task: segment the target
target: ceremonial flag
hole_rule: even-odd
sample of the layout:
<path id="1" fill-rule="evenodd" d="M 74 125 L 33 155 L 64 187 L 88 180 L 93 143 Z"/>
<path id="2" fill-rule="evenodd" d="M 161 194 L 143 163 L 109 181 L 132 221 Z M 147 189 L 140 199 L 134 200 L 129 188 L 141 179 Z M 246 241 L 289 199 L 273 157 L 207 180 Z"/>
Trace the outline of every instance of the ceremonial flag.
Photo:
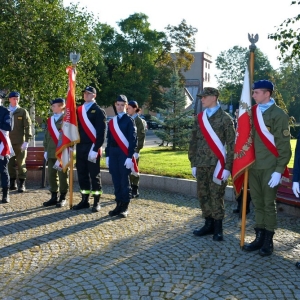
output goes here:
<path id="1" fill-rule="evenodd" d="M 243 87 L 239 107 L 239 113 L 237 122 L 236 135 L 233 166 L 232 173 L 233 185 L 237 195 L 239 195 L 241 191 L 243 184 L 245 171 L 255 160 L 254 143 L 253 139 L 252 124 L 251 99 L 249 73 L 248 68 L 246 68 Z"/>
<path id="2" fill-rule="evenodd" d="M 69 81 L 69 85 L 66 100 L 66 104 L 65 111 L 63 119 L 63 123 L 58 142 L 56 150 L 56 156 L 60 164 L 63 171 L 65 172 L 69 166 L 70 162 L 70 153 L 69 148 L 80 141 L 78 129 L 77 117 L 76 113 L 75 92 L 76 77 L 75 70 L 70 66 L 65 70 L 68 74 Z M 71 154 L 73 153 L 71 150 Z"/>

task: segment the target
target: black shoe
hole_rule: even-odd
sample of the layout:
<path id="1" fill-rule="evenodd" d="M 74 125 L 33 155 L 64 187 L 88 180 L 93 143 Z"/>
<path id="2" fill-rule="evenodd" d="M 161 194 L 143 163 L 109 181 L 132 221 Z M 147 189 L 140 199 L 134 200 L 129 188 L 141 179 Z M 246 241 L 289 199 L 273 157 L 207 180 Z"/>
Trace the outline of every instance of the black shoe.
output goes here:
<path id="1" fill-rule="evenodd" d="M 99 212 L 101 208 L 100 203 L 100 195 L 94 195 L 94 201 L 92 209 L 92 212 Z"/>
<path id="2" fill-rule="evenodd" d="M 223 241 L 223 234 L 222 223 L 222 219 L 220 220 L 214 220 L 214 231 L 213 240 L 216 241 Z"/>
<path id="3" fill-rule="evenodd" d="M 197 230 L 194 230 L 193 233 L 194 235 L 199 236 L 204 236 L 210 234 L 214 234 L 214 219 L 210 217 L 206 217 L 208 218 L 205 218 L 205 223 L 203 227 Z"/>
<path id="4" fill-rule="evenodd" d="M 246 243 L 243 247 L 243 250 L 251 252 L 251 251 L 255 251 L 260 249 L 263 246 L 265 237 L 265 229 L 258 228 L 254 228 L 256 233 L 256 237 L 255 240 L 250 243 Z"/>
<path id="5" fill-rule="evenodd" d="M 132 185 L 132 198 L 136 198 L 139 197 L 138 186 L 134 185 Z"/>
<path id="6" fill-rule="evenodd" d="M 300 269 L 300 262 L 296 262 L 295 266 L 299 269 Z"/>
<path id="7" fill-rule="evenodd" d="M 109 214 L 111 217 L 116 216 L 120 214 L 121 206 L 121 202 L 119 201 L 116 202 L 116 207 L 113 209 L 115 210 L 109 211 Z"/>
<path id="8" fill-rule="evenodd" d="M 60 195 L 58 203 L 57 202 L 56 207 L 63 207 L 65 206 L 67 202 L 66 199 L 66 194 L 68 193 L 60 193 Z"/>
<path id="9" fill-rule="evenodd" d="M 25 184 L 25 179 L 20 179 L 19 182 L 18 192 L 20 192 L 21 193 L 26 191 Z"/>
<path id="10" fill-rule="evenodd" d="M 273 252 L 273 240 L 274 232 L 266 230 L 265 231 L 265 237 L 264 242 L 262 247 L 260 248 L 259 253 L 262 256 L 270 256 Z"/>
<path id="11" fill-rule="evenodd" d="M 127 218 L 129 210 L 128 212 L 128 210 L 129 202 L 121 202 L 119 217 L 123 218 Z"/>
<path id="12" fill-rule="evenodd" d="M 17 190 L 17 186 L 16 179 L 14 178 L 15 179 L 11 178 L 10 181 L 10 190 Z"/>
<path id="13" fill-rule="evenodd" d="M 2 194 L 3 192 L 2 199 L 2 203 L 9 203 L 10 201 L 8 189 L 8 187 L 4 187 L 6 188 L 2 188 Z"/>
<path id="14" fill-rule="evenodd" d="M 50 200 L 47 201 L 43 203 L 43 207 L 44 205 L 45 207 L 57 205 L 57 192 L 51 192 L 51 196 Z"/>
<path id="15" fill-rule="evenodd" d="M 78 210 L 88 208 L 90 207 L 90 205 L 88 201 L 89 199 L 89 194 L 82 194 L 82 198 L 81 202 L 78 202 L 80 203 L 72 207 L 74 208 L 71 209 L 75 210 Z"/>

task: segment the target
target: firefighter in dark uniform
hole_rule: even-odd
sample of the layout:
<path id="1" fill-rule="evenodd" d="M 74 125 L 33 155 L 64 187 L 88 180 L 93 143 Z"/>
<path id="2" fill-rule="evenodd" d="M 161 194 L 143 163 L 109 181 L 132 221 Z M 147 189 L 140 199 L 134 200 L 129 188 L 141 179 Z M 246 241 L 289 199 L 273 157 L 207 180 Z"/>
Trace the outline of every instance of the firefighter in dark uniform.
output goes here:
<path id="1" fill-rule="evenodd" d="M 54 167 L 57 162 L 56 153 L 57 144 L 59 137 L 59 131 L 61 130 L 63 123 L 64 112 L 65 106 L 65 100 L 61 98 L 56 98 L 50 102 L 53 114 L 48 121 L 48 125 L 46 129 L 43 143 L 44 149 L 44 157 L 48 162 L 48 179 L 50 188 L 51 196 L 50 200 L 43 203 L 44 207 L 56 205 L 56 207 L 62 207 L 66 205 L 66 195 L 69 187 L 68 178 L 68 171 L 64 172 Z M 57 132 L 58 136 L 55 135 L 54 130 L 58 131 Z M 56 126 L 52 130 L 51 126 Z M 58 199 L 58 190 L 60 194 Z"/>
<path id="2" fill-rule="evenodd" d="M 116 199 L 116 206 L 113 211 L 108 212 L 110 216 L 118 216 L 126 218 L 128 214 L 128 208 L 131 197 L 131 190 L 129 178 L 133 164 L 132 159 L 136 146 L 136 128 L 133 120 L 126 112 L 128 103 L 126 95 L 119 95 L 115 104 L 117 115 L 113 119 L 109 121 L 107 136 L 106 159 L 106 164 L 109 168 L 109 171 L 112 177 L 114 187 L 114 191 Z M 115 139 L 124 141 L 126 139 L 128 145 L 126 154 L 120 145 Z M 117 124 L 114 126 L 114 120 Z M 118 126 L 118 128 L 114 127 Z"/>
<path id="3" fill-rule="evenodd" d="M 92 212 L 96 212 L 100 211 L 100 197 L 102 193 L 100 165 L 100 160 L 102 152 L 102 147 L 105 139 L 106 131 L 106 112 L 98 106 L 95 99 L 96 95 L 96 88 L 88 86 L 82 91 L 85 103 L 77 108 L 78 130 L 79 130 L 80 142 L 76 146 L 76 165 L 79 185 L 80 187 L 82 199 L 79 203 L 72 208 L 75 210 L 90 208 L 89 199 L 90 194 L 92 194 L 94 199 L 92 210 Z"/>
<path id="4" fill-rule="evenodd" d="M 12 121 L 12 129 L 9 134 L 15 155 L 15 156 L 10 159 L 8 166 L 10 178 L 10 190 L 17 190 L 16 180 L 17 176 L 16 169 L 16 165 L 17 165 L 19 184 L 18 188 L 18 192 L 25 192 L 25 184 L 27 173 L 26 164 L 27 150 L 29 142 L 32 137 L 32 129 L 31 127 L 32 123 L 29 114 L 27 110 L 19 106 L 20 97 L 20 93 L 15 91 L 11 91 L 8 97 L 10 104 L 9 109 Z"/>
<path id="5" fill-rule="evenodd" d="M 9 179 L 10 181 L 8 169 L 9 156 L 3 156 L 1 157 L 0 158 L 0 173 L 1 177 L 2 195 L 2 203 L 8 203 L 10 202 L 9 195 Z M 10 114 L 7 108 L 6 108 L 2 106 L 2 102 L 5 97 L 4 93 L 3 95 L 0 95 L 0 129 L 4 131 L 11 131 L 11 121 Z M 7 133 L 7 137 L 9 140 L 9 136 Z M 0 146 L 2 142 L 1 140 L 0 144 Z"/>
<path id="6" fill-rule="evenodd" d="M 276 105 L 275 100 L 271 98 L 274 88 L 273 83 L 267 80 L 259 80 L 253 84 L 253 98 L 257 104 L 254 108 L 253 113 L 257 114 L 257 119 L 261 120 L 258 127 L 254 126 L 253 134 L 254 136 L 255 161 L 249 169 L 249 184 L 251 196 L 255 211 L 255 230 L 256 236 L 255 240 L 250 243 L 246 243 L 243 248 L 246 251 L 252 251 L 259 250 L 260 256 L 268 256 L 272 254 L 273 250 L 273 238 L 277 223 L 276 200 L 276 195 L 279 183 L 286 166 L 289 162 L 291 155 L 289 121 L 289 117 L 281 108 Z M 270 141 L 273 136 L 274 143 L 271 149 L 270 143 L 265 143 L 266 140 Z M 274 154 L 274 147 L 277 151 L 278 157 Z"/>
<path id="7" fill-rule="evenodd" d="M 128 102 L 128 104 L 127 111 L 129 115 L 134 121 L 137 131 L 137 145 L 135 149 L 134 156 L 137 162 L 138 163 L 140 155 L 140 150 L 144 147 L 145 139 L 146 135 L 145 128 L 143 121 L 139 116 L 138 113 L 139 113 L 141 109 L 139 107 L 137 102 L 132 100 Z M 139 184 L 139 176 L 140 175 L 136 176 L 132 174 L 130 176 L 130 180 L 132 191 L 132 198 L 135 198 L 139 196 L 138 188 Z"/>

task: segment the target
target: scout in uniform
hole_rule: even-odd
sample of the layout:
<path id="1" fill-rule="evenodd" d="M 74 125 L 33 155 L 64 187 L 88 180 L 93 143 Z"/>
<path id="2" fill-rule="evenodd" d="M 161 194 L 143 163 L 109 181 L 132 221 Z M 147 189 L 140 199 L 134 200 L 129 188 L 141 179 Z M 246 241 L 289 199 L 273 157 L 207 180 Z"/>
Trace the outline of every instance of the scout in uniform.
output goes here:
<path id="1" fill-rule="evenodd" d="M 273 250 L 273 238 L 277 223 L 276 206 L 276 194 L 281 178 L 285 179 L 289 177 L 287 166 L 291 156 L 290 136 L 289 125 L 289 117 L 282 109 L 277 106 L 273 98 L 271 98 L 274 87 L 273 82 L 266 80 L 261 80 L 253 83 L 253 98 L 257 104 L 252 107 L 253 122 L 254 126 L 253 128 L 255 155 L 255 161 L 249 169 L 249 184 L 251 196 L 255 210 L 255 230 L 256 236 L 255 240 L 250 243 L 244 245 L 243 249 L 246 251 L 252 251 L 259 250 L 260 256 L 268 256 L 272 254 Z"/>
<path id="2" fill-rule="evenodd" d="M 32 129 L 31 127 L 32 123 L 29 114 L 27 110 L 19 106 L 20 96 L 20 92 L 13 91 L 8 96 L 10 104 L 8 109 L 9 109 L 12 122 L 12 129 L 9 134 L 9 135 L 15 155 L 9 160 L 8 167 L 10 179 L 10 190 L 17 190 L 16 178 L 17 180 L 16 165 L 17 165 L 19 184 L 18 188 L 18 192 L 25 192 L 25 183 L 27 174 L 26 163 L 27 152 L 28 144 L 32 136 Z"/>
<path id="3" fill-rule="evenodd" d="M 213 234 L 213 241 L 223 241 L 223 229 L 222 225 L 225 213 L 224 204 L 224 196 L 228 178 L 233 165 L 235 134 L 233 120 L 227 113 L 222 110 L 218 101 L 219 93 L 217 89 L 211 87 L 207 87 L 197 96 L 201 98 L 202 104 L 205 110 L 197 115 L 195 118 L 188 154 L 192 169 L 192 174 L 197 180 L 197 193 L 205 223 L 203 227 L 194 231 L 193 234 L 197 236 L 201 236 Z"/>
<path id="4" fill-rule="evenodd" d="M 76 146 L 76 165 L 79 185 L 80 187 L 82 199 L 79 203 L 72 208 L 75 210 L 90 208 L 89 199 L 90 194 L 92 194 L 94 199 L 92 210 L 92 212 L 97 212 L 101 210 L 100 201 L 100 197 L 102 193 L 100 165 L 100 160 L 102 153 L 102 147 L 105 139 L 106 131 L 106 112 L 98 106 L 95 99 L 96 95 L 96 88 L 88 86 L 82 91 L 85 103 L 77 108 L 78 130 L 79 131 L 80 141 Z"/>
<path id="5" fill-rule="evenodd" d="M 66 196 L 68 189 L 69 185 L 68 180 L 68 172 L 58 171 L 57 164 L 57 159 L 55 154 L 59 138 L 59 133 L 62 127 L 65 105 L 65 100 L 61 98 L 56 98 L 50 102 L 53 114 L 47 121 L 47 127 L 45 133 L 43 144 L 45 150 L 44 154 L 44 158 L 48 161 L 48 179 L 50 188 L 51 196 L 50 200 L 43 203 L 44 207 L 56 205 L 56 207 L 62 207 L 66 205 Z M 58 190 L 60 194 L 58 200 Z"/>
<path id="6" fill-rule="evenodd" d="M 127 112 L 129 115 L 134 121 L 136 127 L 137 133 L 137 145 L 134 151 L 134 156 L 136 160 L 137 164 L 138 164 L 140 154 L 140 150 L 143 148 L 145 141 L 146 134 L 143 120 L 139 117 L 138 113 L 140 112 L 140 109 L 137 102 L 135 101 L 129 101 L 128 104 L 127 108 Z M 135 198 L 139 196 L 138 188 L 139 184 L 139 175 L 137 176 L 130 174 L 130 180 L 132 191 L 132 198 Z"/>
<path id="7" fill-rule="evenodd" d="M 133 119 L 125 113 L 128 105 L 127 97 L 124 95 L 119 95 L 115 104 L 117 115 L 109 121 L 108 125 L 106 154 L 106 164 L 112 177 L 114 187 L 114 191 L 116 199 L 116 206 L 113 211 L 108 212 L 110 216 L 118 216 L 126 218 L 128 214 L 128 208 L 131 197 L 131 190 L 129 178 L 130 172 L 138 173 L 136 162 L 134 156 L 136 145 L 136 128 Z"/>

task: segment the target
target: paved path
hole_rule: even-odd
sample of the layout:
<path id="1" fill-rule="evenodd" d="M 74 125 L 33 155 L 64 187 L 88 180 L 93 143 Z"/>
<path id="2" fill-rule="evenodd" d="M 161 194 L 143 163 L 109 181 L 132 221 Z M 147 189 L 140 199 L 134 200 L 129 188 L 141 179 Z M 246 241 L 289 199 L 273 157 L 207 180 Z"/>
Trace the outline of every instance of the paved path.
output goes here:
<path id="1" fill-rule="evenodd" d="M 214 242 L 210 236 L 200 238 L 193 236 L 192 231 L 203 223 L 196 199 L 177 194 L 166 193 L 149 190 L 141 190 L 142 197 L 131 202 L 130 217 L 126 219 L 110 218 L 107 212 L 114 207 L 112 187 L 104 187 L 101 213 L 91 213 L 90 209 L 72 211 L 67 208 L 43 208 L 42 202 L 49 199 L 49 192 L 45 189 L 36 189 L 33 185 L 25 194 L 11 193 L 11 204 L 0 204 L 0 300 L 15 300 L 105 299 L 198 299 L 300 299 L 300 271 L 293 266 L 299 258 L 300 219 L 279 213 L 279 227 L 275 236 L 275 251 L 272 256 L 263 258 L 256 253 L 246 253 L 240 250 L 238 218 L 231 213 L 233 202 L 226 203 L 227 214 L 224 226 L 225 242 Z M 253 240 L 253 213 L 249 215 L 246 240 Z M 76 191 L 74 195 L 74 203 L 79 202 L 79 195 Z M 78 186 L 73 189 L 78 191 Z"/>

